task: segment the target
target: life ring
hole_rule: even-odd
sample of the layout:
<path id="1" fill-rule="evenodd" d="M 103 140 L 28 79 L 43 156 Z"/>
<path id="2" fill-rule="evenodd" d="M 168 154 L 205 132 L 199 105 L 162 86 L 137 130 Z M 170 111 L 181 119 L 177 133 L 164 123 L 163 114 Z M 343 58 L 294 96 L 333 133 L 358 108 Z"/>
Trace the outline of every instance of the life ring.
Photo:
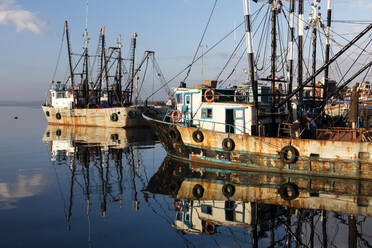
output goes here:
<path id="1" fill-rule="evenodd" d="M 286 183 L 282 185 L 281 185 L 278 191 L 282 199 L 288 201 L 296 199 L 299 195 L 299 192 L 298 187 L 296 184 L 292 183 Z"/>
<path id="2" fill-rule="evenodd" d="M 245 101 L 246 99 L 247 94 L 245 90 L 241 89 L 239 91 L 238 89 L 235 93 L 235 96 L 238 101 L 241 102 Z"/>
<path id="3" fill-rule="evenodd" d="M 118 121 L 118 115 L 115 113 L 113 113 L 110 117 L 111 121 L 115 122 Z"/>
<path id="4" fill-rule="evenodd" d="M 182 115 L 182 113 L 178 111 L 172 111 L 171 115 L 171 119 L 173 123 L 177 123 L 181 121 Z"/>
<path id="5" fill-rule="evenodd" d="M 216 228 L 213 222 L 209 221 L 206 221 L 205 224 L 205 233 L 211 235 L 209 234 L 214 234 L 216 232 Z"/>
<path id="6" fill-rule="evenodd" d="M 182 205 L 181 201 L 177 200 L 173 200 L 173 207 L 175 211 L 180 211 L 182 209 Z"/>
<path id="7" fill-rule="evenodd" d="M 235 143 L 234 143 L 233 139 L 229 138 L 225 138 L 222 143 L 223 150 L 226 151 L 233 151 L 235 147 Z"/>
<path id="8" fill-rule="evenodd" d="M 198 199 L 202 198 L 202 197 L 204 193 L 204 189 L 200 184 L 196 184 L 193 188 L 193 196 Z"/>
<path id="9" fill-rule="evenodd" d="M 180 134 L 178 130 L 174 127 L 171 127 L 169 130 L 169 135 L 171 139 L 172 140 L 178 142 L 180 138 Z"/>
<path id="10" fill-rule="evenodd" d="M 233 196 L 235 192 L 235 186 L 234 186 L 230 184 L 227 184 L 222 187 L 222 192 L 225 197 L 229 198 Z"/>
<path id="11" fill-rule="evenodd" d="M 134 119 L 136 116 L 136 112 L 135 112 L 131 110 L 128 112 L 128 116 L 132 119 Z"/>
<path id="12" fill-rule="evenodd" d="M 299 154 L 298 150 L 294 147 L 290 145 L 283 147 L 281 151 L 280 152 L 280 159 L 285 163 L 289 164 L 294 163 L 297 161 Z"/>
<path id="13" fill-rule="evenodd" d="M 198 143 L 203 142 L 204 138 L 204 137 L 203 133 L 199 130 L 197 130 L 193 132 L 192 135 L 193 140 Z"/>
<path id="14" fill-rule="evenodd" d="M 214 90 L 212 89 L 207 89 L 204 94 L 204 97 L 205 101 L 210 103 L 214 101 Z"/>
<path id="15" fill-rule="evenodd" d="M 56 119 L 60 120 L 61 118 L 61 114 L 60 113 L 56 113 Z"/>

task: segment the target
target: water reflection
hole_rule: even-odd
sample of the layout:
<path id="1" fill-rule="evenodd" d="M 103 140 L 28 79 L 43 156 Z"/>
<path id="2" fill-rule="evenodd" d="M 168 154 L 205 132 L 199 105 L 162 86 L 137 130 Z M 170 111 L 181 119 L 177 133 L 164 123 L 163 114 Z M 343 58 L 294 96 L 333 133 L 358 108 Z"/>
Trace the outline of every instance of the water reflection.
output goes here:
<path id="1" fill-rule="evenodd" d="M 61 197 L 64 201 L 64 208 L 68 231 L 71 229 L 71 215 L 72 217 L 75 202 L 84 198 L 84 204 L 78 203 L 80 205 L 85 205 L 85 211 L 88 218 L 92 212 L 98 212 L 103 218 L 108 214 L 109 204 L 118 205 L 119 209 L 123 207 L 124 191 L 127 190 L 132 192 L 131 198 L 134 210 L 139 210 L 139 204 L 136 181 L 136 177 L 142 178 L 140 170 L 140 166 L 142 157 L 141 150 L 144 149 L 153 148 L 156 138 L 151 129 L 131 129 L 55 126 L 47 126 L 42 140 L 47 143 L 50 152 L 52 164 L 56 171 L 56 177 Z"/>
<path id="2" fill-rule="evenodd" d="M 28 197 L 34 196 L 38 194 L 44 190 L 51 182 L 47 176 L 43 174 L 36 174 L 32 175 L 17 175 L 16 181 L 12 182 L 0 182 L 0 210 L 12 209 L 17 207 L 17 202 L 22 199 Z"/>
<path id="3" fill-rule="evenodd" d="M 151 199 L 150 195 L 165 195 L 171 198 L 168 203 L 174 213 L 172 227 L 184 234 L 200 235 L 207 234 L 216 244 L 223 243 L 229 236 L 235 246 L 246 245 L 257 247 L 357 247 L 370 247 L 372 243 L 371 229 L 372 225 L 372 209 L 370 205 L 372 200 L 371 181 L 349 180 L 344 180 L 333 178 L 319 178 L 293 175 L 261 173 L 244 171 L 226 171 L 219 169 L 202 167 L 198 164 L 181 162 L 167 157 L 158 170 L 151 178 L 144 192 Z"/>

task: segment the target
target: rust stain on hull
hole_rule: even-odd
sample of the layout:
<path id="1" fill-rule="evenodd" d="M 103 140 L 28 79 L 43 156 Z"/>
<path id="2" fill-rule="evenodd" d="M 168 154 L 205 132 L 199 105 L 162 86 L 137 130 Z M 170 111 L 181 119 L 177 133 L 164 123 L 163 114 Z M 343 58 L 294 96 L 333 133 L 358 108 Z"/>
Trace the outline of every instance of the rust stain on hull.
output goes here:
<path id="1" fill-rule="evenodd" d="M 108 127 L 112 128 L 133 127 L 143 127 L 149 125 L 142 117 L 142 110 L 138 108 L 134 107 L 115 107 L 111 108 L 89 109 L 71 109 L 55 108 L 47 106 L 42 106 L 45 116 L 49 124 L 56 125 L 80 126 L 95 127 Z M 117 120 L 112 120 L 112 115 L 117 116 Z M 130 112 L 136 113 L 131 116 L 129 113 Z"/>

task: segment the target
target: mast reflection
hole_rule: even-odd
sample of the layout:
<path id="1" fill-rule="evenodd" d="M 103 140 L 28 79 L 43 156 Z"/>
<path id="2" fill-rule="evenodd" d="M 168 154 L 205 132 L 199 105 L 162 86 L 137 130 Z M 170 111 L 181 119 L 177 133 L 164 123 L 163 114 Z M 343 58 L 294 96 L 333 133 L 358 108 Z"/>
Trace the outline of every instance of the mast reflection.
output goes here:
<path id="1" fill-rule="evenodd" d="M 91 206 L 99 206 L 99 212 L 102 217 L 107 216 L 108 205 L 118 203 L 119 207 L 123 208 L 124 191 L 130 189 L 132 192 L 132 199 L 135 210 L 139 210 L 139 203 L 137 197 L 137 187 L 135 182 L 135 178 L 138 173 L 141 157 L 141 149 L 146 149 L 154 146 L 156 138 L 151 129 L 132 129 L 110 128 L 76 127 L 56 126 L 49 125 L 46 129 L 43 138 L 43 142 L 47 143 L 51 157 L 51 161 L 56 170 L 56 176 L 62 198 L 66 199 L 65 208 L 65 215 L 67 223 L 67 229 L 71 230 L 71 218 L 73 210 L 74 202 L 82 193 L 85 203 L 85 211 L 88 218 L 93 210 Z M 67 188 L 63 186 L 68 182 L 68 187 L 67 198 L 62 195 Z M 63 182 L 61 178 L 65 179 Z"/>
<path id="2" fill-rule="evenodd" d="M 172 226 L 184 234 L 210 235 L 216 241 L 216 237 L 223 237 L 230 236 L 240 244 L 248 244 L 253 247 L 344 247 L 371 246 L 372 238 L 369 231 L 372 226 L 372 201 L 371 181 L 353 180 L 343 180 L 335 178 L 321 178 L 281 174 L 275 174 L 244 171 L 223 170 L 194 163 L 180 161 L 167 157 L 158 170 L 152 177 L 144 190 L 144 194 L 165 195 L 170 197 L 169 205 L 174 213 L 174 220 Z"/>

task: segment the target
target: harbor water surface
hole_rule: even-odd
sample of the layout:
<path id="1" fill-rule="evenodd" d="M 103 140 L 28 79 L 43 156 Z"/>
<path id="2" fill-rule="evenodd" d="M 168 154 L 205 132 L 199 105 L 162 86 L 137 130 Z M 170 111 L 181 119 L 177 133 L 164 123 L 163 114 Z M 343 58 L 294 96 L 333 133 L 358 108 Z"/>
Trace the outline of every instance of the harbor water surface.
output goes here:
<path id="1" fill-rule="evenodd" d="M 224 171 L 220 169 L 207 169 L 171 160 L 156 140 L 151 130 L 96 131 L 48 126 L 39 106 L 2 106 L 0 110 L 0 221 L 0 247 L 212 247 L 297 247 L 370 247 L 372 243 L 372 209 L 372 189 L 370 181 L 360 181 L 268 175 L 257 173 Z M 275 183 L 285 180 L 303 183 L 298 198 L 292 202 L 281 200 Z M 226 184 L 235 185 L 235 198 L 224 198 L 219 189 Z M 189 192 L 195 184 L 204 185 L 204 198 L 196 199 Z M 83 138 L 93 134 L 87 141 Z"/>

